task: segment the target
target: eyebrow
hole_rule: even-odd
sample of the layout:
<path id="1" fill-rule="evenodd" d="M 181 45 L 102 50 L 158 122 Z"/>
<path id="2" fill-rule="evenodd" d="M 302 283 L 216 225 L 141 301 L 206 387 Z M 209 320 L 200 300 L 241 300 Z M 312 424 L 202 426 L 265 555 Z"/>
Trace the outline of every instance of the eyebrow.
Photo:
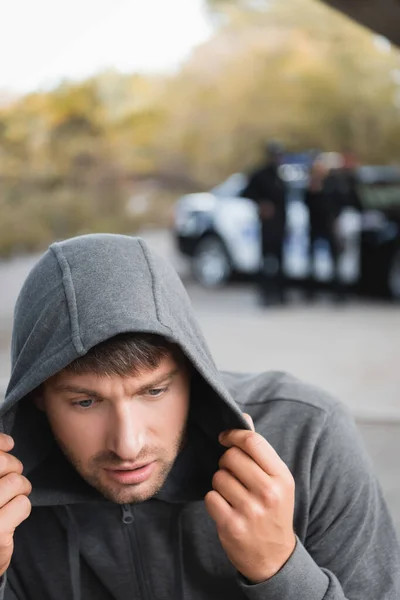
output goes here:
<path id="1" fill-rule="evenodd" d="M 104 400 L 107 398 L 95 390 L 79 386 L 75 386 L 70 384 L 59 384 L 54 387 L 55 391 L 60 392 L 69 392 L 87 395 L 99 399 Z M 136 390 L 135 395 L 143 393 L 159 385 L 167 380 L 170 380 L 179 373 L 179 369 L 174 369 L 169 372 L 147 383 Z"/>

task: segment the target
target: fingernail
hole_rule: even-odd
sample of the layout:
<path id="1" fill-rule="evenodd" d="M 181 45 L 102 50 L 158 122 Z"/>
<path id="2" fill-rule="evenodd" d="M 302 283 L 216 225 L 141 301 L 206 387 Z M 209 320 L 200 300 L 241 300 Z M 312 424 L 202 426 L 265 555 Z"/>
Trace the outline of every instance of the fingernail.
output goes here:
<path id="1" fill-rule="evenodd" d="M 233 430 L 231 429 L 229 429 L 224 431 L 219 434 L 219 441 L 223 441 Z"/>
<path id="2" fill-rule="evenodd" d="M 12 437 L 7 434 L 3 434 L 5 442 L 8 446 L 12 446 L 14 445 L 14 441 Z"/>

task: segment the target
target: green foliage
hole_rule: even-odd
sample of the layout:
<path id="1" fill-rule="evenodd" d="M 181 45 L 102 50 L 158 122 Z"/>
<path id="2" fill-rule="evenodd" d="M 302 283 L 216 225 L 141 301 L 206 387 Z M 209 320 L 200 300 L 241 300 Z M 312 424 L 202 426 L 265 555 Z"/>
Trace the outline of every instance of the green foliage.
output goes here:
<path id="1" fill-rule="evenodd" d="M 128 76 L 110 70 L 82 83 L 64 83 L 52 92 L 31 94 L 8 108 L 0 110 L 0 255 L 40 248 L 53 240 L 87 231 L 111 231 L 132 232 L 145 221 L 168 225 L 172 200 L 183 192 L 207 189 L 233 172 L 247 170 L 258 160 L 259 150 L 268 137 L 278 137 L 294 150 L 313 148 L 338 151 L 350 147 L 367 163 L 397 162 L 400 158 L 400 59 L 397 50 L 385 51 L 377 45 L 372 34 L 315 0 L 209 0 L 210 11 L 218 16 L 213 38 L 199 48 L 177 74 L 168 77 Z"/>

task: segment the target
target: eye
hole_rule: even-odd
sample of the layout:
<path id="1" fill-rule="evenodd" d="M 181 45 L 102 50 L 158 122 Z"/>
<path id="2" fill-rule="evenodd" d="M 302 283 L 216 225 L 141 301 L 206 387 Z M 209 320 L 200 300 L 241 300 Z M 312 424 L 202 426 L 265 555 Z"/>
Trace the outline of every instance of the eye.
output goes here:
<path id="1" fill-rule="evenodd" d="M 84 409 L 88 409 L 92 407 L 95 403 L 95 400 L 93 399 L 86 399 L 78 401 L 72 403 L 73 406 Z"/>
<path id="2" fill-rule="evenodd" d="M 168 386 L 166 387 L 155 388 L 148 390 L 148 395 L 155 398 L 158 397 L 159 397 L 168 390 Z"/>

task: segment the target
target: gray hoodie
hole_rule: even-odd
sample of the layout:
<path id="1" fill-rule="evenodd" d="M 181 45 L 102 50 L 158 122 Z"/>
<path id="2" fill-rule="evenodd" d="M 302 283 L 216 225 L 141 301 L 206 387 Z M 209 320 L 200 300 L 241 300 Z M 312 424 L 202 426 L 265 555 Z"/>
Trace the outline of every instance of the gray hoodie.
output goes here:
<path id="1" fill-rule="evenodd" d="M 188 297 L 176 273 L 140 239 L 106 234 L 84 236 L 52 245 L 30 273 L 17 302 L 12 345 L 12 375 L 0 416 L 1 429 L 15 437 L 15 452 L 33 486 L 31 516 L 16 529 L 13 560 L 1 584 L 0 600 L 266 600 L 394 600 L 400 598 L 399 585 L 400 563 L 398 546 L 382 493 L 353 421 L 343 406 L 320 391 L 280 372 L 255 375 L 219 373 L 194 317 Z M 34 407 L 28 396 L 37 386 L 98 343 L 117 334 L 132 331 L 157 333 L 179 344 L 196 369 L 191 391 L 188 443 L 177 458 L 162 490 L 153 498 L 136 506 L 112 504 L 82 480 L 58 448 L 43 414 Z M 257 430 L 271 443 L 293 473 L 296 485 L 294 526 L 297 537 L 297 548 L 282 569 L 268 581 L 252 585 L 234 569 L 220 544 L 214 523 L 207 513 L 203 500 L 224 449 L 218 443 L 217 434 L 228 428 L 249 428 L 241 413 L 251 414 Z"/>

